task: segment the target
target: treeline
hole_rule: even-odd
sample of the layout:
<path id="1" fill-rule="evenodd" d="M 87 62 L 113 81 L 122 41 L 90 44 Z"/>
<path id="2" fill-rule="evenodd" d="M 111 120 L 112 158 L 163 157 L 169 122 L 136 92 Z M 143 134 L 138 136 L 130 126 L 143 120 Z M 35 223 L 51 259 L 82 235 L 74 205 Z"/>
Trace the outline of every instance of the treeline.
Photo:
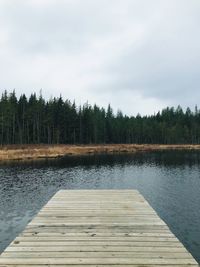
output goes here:
<path id="1" fill-rule="evenodd" d="M 0 105 L 0 145 L 11 144 L 89 144 L 112 143 L 147 143 L 151 144 L 155 143 L 160 144 L 181 144 L 183 143 L 200 144 L 200 111 L 196 106 L 194 112 L 188 108 L 184 112 L 180 106 L 176 108 L 166 108 L 156 114 L 149 116 L 142 116 L 138 115 L 129 117 L 125 115 L 120 111 L 114 114 L 110 104 L 107 109 L 101 108 L 96 105 L 92 106 L 87 103 L 82 106 L 77 107 L 74 101 L 72 104 L 69 100 L 63 100 L 61 96 L 58 98 L 54 98 L 47 101 L 40 95 L 38 98 L 34 93 L 28 98 L 24 94 L 17 98 L 14 91 L 9 94 L 5 91 L 1 96 Z"/>

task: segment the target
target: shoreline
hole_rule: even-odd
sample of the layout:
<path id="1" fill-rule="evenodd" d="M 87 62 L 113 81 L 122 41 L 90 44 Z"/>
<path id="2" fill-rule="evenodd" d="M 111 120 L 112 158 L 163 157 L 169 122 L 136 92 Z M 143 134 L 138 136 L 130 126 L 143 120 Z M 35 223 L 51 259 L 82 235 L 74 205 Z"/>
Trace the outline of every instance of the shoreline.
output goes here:
<path id="1" fill-rule="evenodd" d="M 6 161 L 19 160 L 29 160 L 42 159 L 55 158 L 67 156 L 95 155 L 96 154 L 106 154 L 127 153 L 131 153 L 156 151 L 177 150 L 200 150 L 200 145 L 191 145 L 187 144 L 183 145 L 170 145 L 148 144 L 106 144 L 100 145 L 12 145 L 2 146 L 0 149 L 0 162 Z"/>

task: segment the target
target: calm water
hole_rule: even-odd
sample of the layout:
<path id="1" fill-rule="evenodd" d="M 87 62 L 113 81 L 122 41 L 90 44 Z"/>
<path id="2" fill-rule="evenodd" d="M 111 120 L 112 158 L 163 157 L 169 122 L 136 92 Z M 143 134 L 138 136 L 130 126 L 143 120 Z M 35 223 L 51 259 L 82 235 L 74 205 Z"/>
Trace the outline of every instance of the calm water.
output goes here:
<path id="1" fill-rule="evenodd" d="M 0 166 L 0 252 L 4 249 L 26 225 L 40 209 L 52 196 L 58 189 L 138 189 L 182 242 L 200 263 L 200 152 L 158 152 L 153 153 L 130 155 L 118 155 L 110 156 L 106 155 L 96 156 L 74 157 L 62 159 L 39 162 L 19 163 L 14 163 Z"/>

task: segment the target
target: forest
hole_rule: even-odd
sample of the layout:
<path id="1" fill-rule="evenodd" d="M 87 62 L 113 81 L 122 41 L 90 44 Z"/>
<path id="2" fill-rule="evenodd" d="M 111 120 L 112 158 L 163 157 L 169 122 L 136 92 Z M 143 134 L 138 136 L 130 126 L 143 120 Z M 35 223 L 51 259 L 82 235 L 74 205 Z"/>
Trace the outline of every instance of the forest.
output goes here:
<path id="1" fill-rule="evenodd" d="M 91 106 L 88 102 L 81 106 L 76 106 L 76 103 L 69 100 L 63 100 L 62 96 L 46 100 L 40 95 L 38 96 L 34 93 L 27 97 L 24 93 L 20 97 L 16 97 L 15 91 L 10 93 L 3 91 L 0 101 L 0 145 L 15 144 L 106 144 L 117 143 L 148 144 L 200 144 L 200 111 L 196 106 L 194 111 L 188 108 L 184 111 L 180 106 L 176 107 L 167 107 L 153 115 L 143 116 L 126 116 L 119 110 L 115 115 L 112 108 L 109 104 L 107 109 L 95 105 Z"/>

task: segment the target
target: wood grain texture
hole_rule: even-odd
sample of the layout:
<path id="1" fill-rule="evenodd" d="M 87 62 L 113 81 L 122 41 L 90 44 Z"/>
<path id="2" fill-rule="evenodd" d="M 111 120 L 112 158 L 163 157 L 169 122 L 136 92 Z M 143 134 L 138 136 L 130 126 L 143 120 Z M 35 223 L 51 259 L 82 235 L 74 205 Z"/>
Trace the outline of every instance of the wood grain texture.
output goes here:
<path id="1" fill-rule="evenodd" d="M 69 266 L 78 267 L 113 267 L 131 266 L 138 267 L 147 266 L 165 267 L 174 266 L 172 267 L 198 266 L 197 262 L 170 230 L 163 220 L 162 221 L 149 204 L 138 191 L 134 190 L 61 190 L 43 207 L 35 218 L 28 224 L 26 228 L 5 250 L 0 256 L 0 267 L 26 267 L 42 267 L 46 266 L 59 267 Z"/>

